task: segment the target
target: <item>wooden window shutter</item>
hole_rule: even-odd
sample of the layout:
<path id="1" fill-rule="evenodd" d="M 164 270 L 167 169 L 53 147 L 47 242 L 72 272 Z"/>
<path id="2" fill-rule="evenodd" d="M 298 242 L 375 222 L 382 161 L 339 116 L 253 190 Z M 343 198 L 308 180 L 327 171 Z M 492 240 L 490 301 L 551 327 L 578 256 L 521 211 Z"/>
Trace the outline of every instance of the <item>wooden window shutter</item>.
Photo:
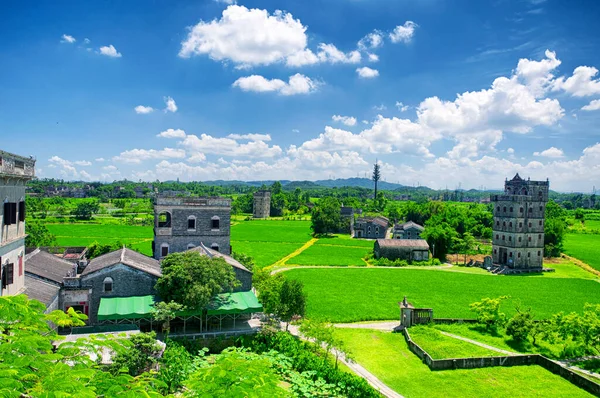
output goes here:
<path id="1" fill-rule="evenodd" d="M 19 204 L 19 210 L 18 208 L 19 214 L 19 221 L 24 222 L 25 220 L 25 201 L 20 201 Z"/>

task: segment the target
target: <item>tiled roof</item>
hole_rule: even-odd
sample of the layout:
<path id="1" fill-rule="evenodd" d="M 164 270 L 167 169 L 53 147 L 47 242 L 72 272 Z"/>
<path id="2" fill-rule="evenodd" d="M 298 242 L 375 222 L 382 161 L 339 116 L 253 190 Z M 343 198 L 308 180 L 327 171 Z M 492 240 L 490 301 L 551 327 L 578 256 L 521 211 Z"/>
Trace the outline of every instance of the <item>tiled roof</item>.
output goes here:
<path id="1" fill-rule="evenodd" d="M 47 279 L 56 283 L 62 283 L 64 277 L 74 270 L 75 265 L 54 255 L 38 249 L 37 249 L 25 256 L 25 273 L 34 274 L 39 277 Z"/>
<path id="2" fill-rule="evenodd" d="M 235 268 L 237 268 L 247 272 L 251 272 L 243 265 L 232 257 L 221 253 L 217 251 L 208 248 L 200 242 L 200 246 L 195 247 L 186 251 L 193 252 L 197 252 L 202 255 L 205 255 L 211 258 L 215 257 L 219 257 L 224 259 L 228 264 Z"/>
<path id="3" fill-rule="evenodd" d="M 82 276 L 87 275 L 105 268 L 118 264 L 123 264 L 142 271 L 159 277 L 162 275 L 159 261 L 153 258 L 144 255 L 130 249 L 124 247 L 124 248 L 105 254 L 91 260 L 82 273 Z"/>
<path id="4" fill-rule="evenodd" d="M 395 229 L 400 230 L 404 230 L 408 228 L 415 228 L 421 230 L 419 231 L 423 231 L 424 229 L 424 227 L 411 221 L 408 221 L 408 222 L 401 224 L 396 224 Z"/>
<path id="5" fill-rule="evenodd" d="M 418 249 L 429 250 L 429 246 L 427 242 L 423 239 L 378 239 L 377 242 L 379 245 L 379 247 L 402 247 L 413 248 Z"/>
<path id="6" fill-rule="evenodd" d="M 43 303 L 48 307 L 55 299 L 59 293 L 60 287 L 57 285 L 51 283 L 45 282 L 38 278 L 29 275 L 25 275 L 25 286 L 26 288 L 24 293 L 28 296 L 29 299 L 34 299 L 39 301 Z"/>

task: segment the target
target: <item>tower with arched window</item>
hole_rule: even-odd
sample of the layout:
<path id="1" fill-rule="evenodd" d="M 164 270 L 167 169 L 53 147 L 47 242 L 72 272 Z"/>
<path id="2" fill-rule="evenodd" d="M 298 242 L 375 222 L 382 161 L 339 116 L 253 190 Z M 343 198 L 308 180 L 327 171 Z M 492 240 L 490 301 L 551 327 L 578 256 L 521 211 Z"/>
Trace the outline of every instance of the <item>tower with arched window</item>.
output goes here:
<path id="1" fill-rule="evenodd" d="M 513 180 L 506 180 L 504 194 L 491 196 L 491 202 L 493 206 L 493 218 L 492 255 L 493 263 L 519 269 L 541 269 L 543 265 L 544 241 L 545 208 L 548 200 L 549 181 L 534 181 L 522 179 L 517 172 Z"/>
<path id="2" fill-rule="evenodd" d="M 173 252 L 181 252 L 198 246 L 202 243 L 206 247 L 229 255 L 231 250 L 230 241 L 230 229 L 231 199 L 219 197 L 189 197 L 157 196 L 154 203 L 155 219 L 153 247 L 153 255 L 155 259 L 160 259 Z"/>

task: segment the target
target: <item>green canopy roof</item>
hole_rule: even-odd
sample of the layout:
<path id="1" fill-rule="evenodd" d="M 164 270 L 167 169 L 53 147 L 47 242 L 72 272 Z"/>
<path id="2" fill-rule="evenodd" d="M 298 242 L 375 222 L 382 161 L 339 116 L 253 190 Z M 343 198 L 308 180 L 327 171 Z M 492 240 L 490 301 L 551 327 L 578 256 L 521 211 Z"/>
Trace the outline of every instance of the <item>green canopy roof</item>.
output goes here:
<path id="1" fill-rule="evenodd" d="M 106 320 L 129 319 L 149 318 L 156 300 L 154 296 L 150 295 L 146 296 L 119 297 L 109 298 L 101 298 L 98 313 L 98 321 Z M 249 313 L 260 312 L 264 309 L 252 291 L 245 292 L 227 293 L 220 294 L 213 298 L 210 303 L 206 306 L 207 315 L 244 314 Z M 181 316 L 201 314 L 201 311 L 193 310 L 186 310 L 177 314 Z"/>
<path id="2" fill-rule="evenodd" d="M 155 301 L 155 297 L 151 295 L 145 296 L 120 297 L 108 298 L 101 298 L 98 313 L 98 320 L 135 319 L 149 317 Z"/>

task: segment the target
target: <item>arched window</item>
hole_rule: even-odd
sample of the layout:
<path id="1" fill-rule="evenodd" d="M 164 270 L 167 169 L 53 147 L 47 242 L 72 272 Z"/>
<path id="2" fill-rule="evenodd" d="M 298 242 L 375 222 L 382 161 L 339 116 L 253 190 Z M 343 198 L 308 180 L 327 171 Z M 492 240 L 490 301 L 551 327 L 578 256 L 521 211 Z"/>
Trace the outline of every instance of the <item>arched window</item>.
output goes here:
<path id="1" fill-rule="evenodd" d="M 194 216 L 189 216 L 187 221 L 188 225 L 188 230 L 196 230 L 196 217 Z"/>
<path id="2" fill-rule="evenodd" d="M 171 215 L 170 213 L 165 211 L 166 212 L 161 212 L 158 216 L 158 227 L 161 228 L 167 228 L 171 227 Z"/>
<path id="3" fill-rule="evenodd" d="M 506 227 L 506 222 L 504 221 L 503 223 L 503 227 Z"/>
<path id="4" fill-rule="evenodd" d="M 109 293 L 113 291 L 113 279 L 109 277 L 106 277 L 103 282 L 103 290 L 105 293 Z"/>
<path id="5" fill-rule="evenodd" d="M 161 243 L 161 257 L 164 257 L 168 255 L 169 253 L 169 245 L 167 243 L 163 243 L 162 245 Z"/>
<path id="6" fill-rule="evenodd" d="M 503 242 L 505 239 L 505 235 L 503 235 L 502 238 Z"/>
<path id="7" fill-rule="evenodd" d="M 521 257 L 521 253 L 519 251 L 518 256 L 519 259 Z"/>
<path id="8" fill-rule="evenodd" d="M 376 234 L 379 234 L 379 228 L 380 227 L 376 226 L 375 231 Z"/>
<path id="9" fill-rule="evenodd" d="M 508 238 L 509 241 L 512 241 L 512 237 L 510 235 Z"/>
<path id="10" fill-rule="evenodd" d="M 217 231 L 220 227 L 220 218 L 217 216 L 213 216 L 211 219 L 211 229 L 217 229 Z"/>
<path id="11" fill-rule="evenodd" d="M 523 213 L 524 212 L 524 208 L 522 207 L 520 207 L 520 213 Z"/>
<path id="12" fill-rule="evenodd" d="M 216 243 L 212 243 L 211 245 L 211 249 L 217 251 L 218 253 L 219 249 L 219 245 Z"/>
<path id="13" fill-rule="evenodd" d="M 511 208 L 509 209 L 512 214 L 513 211 L 513 207 L 509 207 Z"/>
<path id="14" fill-rule="evenodd" d="M 499 235 L 497 233 L 496 237 L 497 241 L 499 239 Z"/>
<path id="15" fill-rule="evenodd" d="M 528 193 L 526 188 L 523 188 L 522 191 L 522 195 L 527 195 Z"/>
<path id="16" fill-rule="evenodd" d="M 541 251 L 538 251 L 537 254 L 539 256 L 541 256 Z"/>
<path id="17" fill-rule="evenodd" d="M 522 241 L 522 237 L 519 237 L 518 240 L 520 243 Z"/>
<path id="18" fill-rule="evenodd" d="M 540 227 L 542 225 L 542 221 L 540 219 L 539 224 Z"/>
<path id="19" fill-rule="evenodd" d="M 497 211 L 498 213 L 500 211 L 500 207 L 498 205 L 496 209 Z"/>
<path id="20" fill-rule="evenodd" d="M 503 207 L 503 212 L 506 212 L 507 208 L 505 207 Z"/>
<path id="21" fill-rule="evenodd" d="M 512 222 L 509 222 L 509 228 L 512 228 L 513 224 L 512 226 Z"/>
<path id="22" fill-rule="evenodd" d="M 188 251 L 190 249 L 192 249 L 196 247 L 193 243 L 189 243 L 187 246 Z"/>

